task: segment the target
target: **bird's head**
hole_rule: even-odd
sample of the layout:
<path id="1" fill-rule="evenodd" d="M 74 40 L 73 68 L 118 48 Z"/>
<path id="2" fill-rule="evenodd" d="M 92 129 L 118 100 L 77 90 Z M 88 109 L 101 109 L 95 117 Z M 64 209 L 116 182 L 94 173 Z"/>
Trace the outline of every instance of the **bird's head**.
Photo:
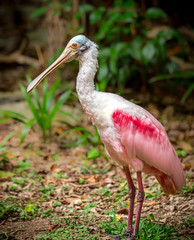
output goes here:
<path id="1" fill-rule="evenodd" d="M 44 78 L 58 66 L 62 63 L 69 62 L 75 59 L 80 56 L 83 52 L 89 48 L 90 44 L 91 41 L 83 35 L 78 35 L 74 37 L 68 42 L 68 43 L 66 47 L 62 53 L 52 65 L 50 66 L 43 72 L 30 83 L 27 88 L 27 92 L 29 92 L 35 88 Z"/>

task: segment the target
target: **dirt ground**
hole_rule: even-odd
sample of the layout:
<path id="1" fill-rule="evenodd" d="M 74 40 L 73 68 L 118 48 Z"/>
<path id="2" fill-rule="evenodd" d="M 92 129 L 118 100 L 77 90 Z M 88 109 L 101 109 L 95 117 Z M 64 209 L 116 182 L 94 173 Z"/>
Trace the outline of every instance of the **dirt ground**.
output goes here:
<path id="1" fill-rule="evenodd" d="M 111 208 L 115 200 L 115 194 L 121 192 L 119 185 L 125 182 L 124 174 L 121 168 L 114 162 L 106 157 L 103 146 L 99 146 L 104 155 L 92 160 L 88 161 L 87 169 L 83 168 L 88 151 L 93 147 L 90 145 L 68 148 L 64 147 L 59 136 L 64 129 L 59 125 L 53 128 L 54 136 L 51 142 L 43 143 L 39 132 L 31 131 L 27 137 L 23 145 L 19 147 L 19 139 L 17 134 L 7 142 L 9 163 L 5 165 L 2 170 L 6 172 L 12 172 L 12 176 L 5 176 L 1 178 L 0 183 L 1 194 L 0 195 L 1 200 L 7 196 L 13 196 L 17 201 L 21 201 L 26 206 L 32 199 L 35 203 L 41 197 L 43 193 L 48 194 L 48 198 L 38 204 L 41 212 L 50 209 L 55 219 L 63 219 L 71 216 L 63 216 L 73 208 L 76 212 L 72 214 L 82 217 L 83 206 L 88 203 L 94 203 L 98 204 L 90 210 L 96 215 L 95 222 L 90 223 L 91 232 L 95 233 L 100 232 L 99 239 L 108 239 L 102 230 L 98 226 L 99 222 L 108 220 L 108 216 L 103 213 Z M 170 139 L 176 149 L 184 150 L 184 156 L 180 156 L 185 173 L 187 177 L 187 185 L 190 190 L 173 196 L 167 196 L 160 193 L 160 188 L 156 183 L 154 177 L 143 175 L 145 191 L 148 195 L 145 199 L 141 218 L 148 217 L 150 213 L 153 213 L 155 220 L 162 224 L 179 226 L 180 231 L 177 234 L 177 239 L 191 239 L 194 234 L 193 224 L 184 224 L 186 219 L 194 219 L 194 203 L 192 186 L 194 167 L 194 116 L 190 114 L 186 115 L 176 111 L 170 107 L 160 110 L 154 105 L 148 105 L 147 109 L 152 112 L 155 116 L 161 115 L 162 122 L 166 129 Z M 52 223 L 53 219 L 49 215 L 43 216 L 36 214 L 30 218 L 21 218 L 18 213 L 14 213 L 3 218 L 0 222 L 0 229 L 4 234 L 2 239 L 34 239 L 42 233 L 52 231 L 59 226 Z M 11 131 L 21 129 L 22 125 L 10 119 L 7 123 L 0 124 L 1 140 Z M 127 218 L 127 208 L 125 202 L 128 201 L 128 195 L 125 194 L 121 203 L 114 207 L 124 222 Z M 82 114 L 80 109 L 81 115 L 82 123 L 87 129 L 94 130 L 90 123 Z M 17 161 L 30 161 L 31 165 L 20 171 L 21 167 Z M 14 188 L 13 177 L 21 178 L 25 178 L 24 183 L 17 183 L 17 188 Z M 110 189 L 110 193 L 102 198 L 99 194 L 99 190 L 106 188 Z M 136 174 L 132 171 L 132 176 L 136 184 Z M 47 187 L 54 185 L 49 191 Z M 54 202 L 61 202 L 56 206 Z M 45 189 L 39 191 L 44 185 Z M 156 189 L 152 191 L 154 185 Z M 157 198 L 153 197 L 154 193 Z M 148 197 L 151 193 L 152 197 Z M 12 234 L 11 238 L 8 234 Z"/>

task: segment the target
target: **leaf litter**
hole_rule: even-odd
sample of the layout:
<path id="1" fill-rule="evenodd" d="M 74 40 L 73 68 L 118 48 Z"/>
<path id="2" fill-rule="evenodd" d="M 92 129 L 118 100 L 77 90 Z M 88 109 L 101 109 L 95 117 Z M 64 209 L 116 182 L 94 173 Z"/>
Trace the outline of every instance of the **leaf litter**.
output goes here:
<path id="1" fill-rule="evenodd" d="M 109 239 L 105 233 L 103 228 L 99 224 L 103 222 L 108 222 L 110 218 L 110 211 L 114 208 L 116 212 L 116 220 L 119 224 L 121 221 L 126 223 L 128 211 L 128 196 L 125 178 L 121 168 L 114 162 L 103 155 L 98 155 L 93 159 L 88 159 L 88 153 L 93 147 L 92 145 L 80 146 L 72 148 L 66 148 L 61 145 L 57 136 L 62 132 L 63 127 L 61 126 L 53 129 L 55 130 L 53 141 L 46 144 L 42 143 L 39 135 L 32 131 L 27 137 L 24 144 L 18 148 L 19 140 L 17 135 L 10 139 L 6 144 L 9 150 L 8 158 L 8 162 L 1 166 L 1 174 L 0 187 L 1 191 L 0 198 L 3 207 L 0 224 L 0 236 L 3 239 L 36 239 L 44 233 L 48 232 L 53 233 L 61 228 L 65 229 L 74 224 L 80 229 L 80 233 L 76 232 L 74 237 L 71 231 L 69 237 L 63 239 Z M 175 119 L 174 114 L 175 113 L 168 109 L 164 111 L 162 121 L 176 150 L 180 150 L 179 154 L 187 179 L 187 184 L 182 193 L 172 196 L 168 196 L 164 195 L 154 177 L 143 175 L 145 191 L 146 195 L 142 212 L 142 219 L 146 218 L 153 214 L 154 218 L 151 222 L 177 226 L 178 231 L 173 239 L 190 239 L 193 235 L 193 207 L 194 205 L 193 194 L 194 150 L 194 117 L 190 116 L 186 119 L 182 120 L 182 116 L 178 116 L 179 120 Z M 17 123 L 13 121 L 11 125 L 6 123 L 0 125 L 3 130 L 1 139 L 12 130 L 18 130 L 21 126 Z M 88 228 L 83 231 L 83 236 L 79 235 L 82 231 L 82 225 Z M 136 185 L 136 175 L 132 171 L 132 176 Z M 154 108 L 155 114 L 158 114 L 156 108 Z M 41 239 L 51 239 L 53 238 L 46 238 L 42 237 Z M 88 233 L 90 236 L 85 238 Z"/>

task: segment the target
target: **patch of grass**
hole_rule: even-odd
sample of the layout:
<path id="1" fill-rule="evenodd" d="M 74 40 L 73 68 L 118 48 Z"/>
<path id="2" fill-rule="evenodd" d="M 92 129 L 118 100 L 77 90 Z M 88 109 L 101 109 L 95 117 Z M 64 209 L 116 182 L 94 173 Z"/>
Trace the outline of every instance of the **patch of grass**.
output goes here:
<path id="1" fill-rule="evenodd" d="M 194 193 L 194 184 L 188 185 L 187 183 L 182 189 L 182 193 L 185 194 L 190 193 Z"/>
<path id="2" fill-rule="evenodd" d="M 0 219 L 4 219 L 10 216 L 16 215 L 20 214 L 18 215 L 23 219 L 30 219 L 31 217 L 35 217 L 35 214 L 37 210 L 37 205 L 36 201 L 34 204 L 33 200 L 30 201 L 26 204 L 25 204 L 20 200 L 16 198 L 11 196 L 8 196 L 6 197 L 0 201 Z"/>
<path id="3" fill-rule="evenodd" d="M 152 191 L 145 191 L 145 196 L 146 198 L 150 198 L 154 199 L 158 198 L 163 195 L 164 195 L 164 193 L 160 187 L 158 189 L 159 183 L 157 182 L 155 182 L 152 187 L 151 190 Z"/>
<path id="4" fill-rule="evenodd" d="M 54 192 L 55 185 L 54 184 L 50 184 L 46 186 L 44 185 L 43 185 L 39 188 L 39 192 L 40 191 L 43 193 L 45 193 L 49 195 Z"/>
<path id="5" fill-rule="evenodd" d="M 57 225 L 59 225 L 59 228 L 51 232 L 44 233 L 37 237 L 37 239 L 46 240 L 56 239 L 59 240 L 65 239 L 72 240 L 76 239 L 77 240 L 95 240 L 99 239 L 99 233 L 93 234 L 92 233 L 92 229 L 93 227 L 88 224 L 92 223 L 90 221 L 86 219 L 83 221 L 79 219 L 72 217 L 70 217 L 60 222 L 58 221 L 57 220 Z M 55 220 L 54 223 L 56 224 Z"/>
<path id="6" fill-rule="evenodd" d="M 66 136 L 69 134 L 73 132 L 75 134 L 72 134 L 73 141 L 69 141 L 69 142 L 63 144 L 64 147 L 76 147 L 80 145 L 86 145 L 88 144 L 97 145 L 97 146 L 101 144 L 100 136 L 99 135 L 96 127 L 94 127 L 94 134 L 85 128 L 81 126 L 77 125 L 78 126 L 70 126 L 71 128 L 67 130 L 62 134 L 60 136 L 61 139 L 65 139 L 66 141 Z M 100 154 L 101 153 L 93 149 L 89 154 L 88 158 L 93 158 Z"/>
<path id="7" fill-rule="evenodd" d="M 51 212 L 53 211 L 51 209 L 47 209 L 45 210 L 44 210 L 40 216 L 42 218 L 53 218 L 53 216 Z"/>
<path id="8" fill-rule="evenodd" d="M 5 110 L 0 110 L 0 115 L 1 119 L 6 119 L 4 120 L 13 119 L 23 123 L 24 125 L 23 129 L 20 135 L 19 134 L 20 140 L 20 144 L 22 144 L 30 130 L 31 130 L 36 122 L 42 132 L 44 142 L 46 142 L 47 137 L 46 135 L 48 131 L 50 139 L 51 141 L 52 135 L 52 129 L 54 116 L 59 112 L 70 117 L 74 118 L 72 115 L 61 110 L 60 108 L 69 98 L 72 91 L 73 90 L 69 90 L 65 92 L 55 101 L 55 97 L 60 86 L 60 82 L 58 79 L 48 90 L 48 84 L 46 79 L 43 84 L 42 97 L 41 99 L 36 89 L 32 90 L 32 95 L 28 94 L 25 87 L 22 84 L 20 87 L 23 95 L 33 115 L 33 117 L 29 119 L 26 116 L 13 111 Z M 26 77 L 29 83 L 31 81 L 30 77 Z"/>
<path id="9" fill-rule="evenodd" d="M 3 239 L 1 240 L 6 239 L 14 239 L 14 234 L 13 234 L 6 232 L 0 230 L 0 239 Z"/>
<path id="10" fill-rule="evenodd" d="M 19 174 L 24 171 L 25 171 L 29 168 L 32 167 L 32 163 L 29 161 L 23 161 L 19 160 L 18 162 L 19 166 L 20 167 L 16 169 L 16 172 Z"/>
<path id="11" fill-rule="evenodd" d="M 8 153 L 10 153 L 10 151 L 6 151 L 7 148 L 5 144 L 8 142 L 6 141 L 8 141 L 19 131 L 13 131 L 9 133 L 0 143 L 0 169 L 5 169 L 9 162 Z M 0 117 L 1 115 L 1 110 L 0 112 Z"/>
<path id="12" fill-rule="evenodd" d="M 153 222 L 154 218 L 153 214 L 150 214 L 150 217 L 145 219 L 141 219 L 140 224 L 139 233 L 137 239 L 140 240 L 156 240 L 163 239 L 161 240 L 179 239 L 175 237 L 177 230 L 174 226 L 168 226 L 164 224 L 162 224 L 162 225 L 157 222 Z M 112 209 L 112 214 L 110 217 L 109 221 L 105 222 L 100 222 L 99 227 L 103 229 L 103 231 L 107 234 L 115 235 L 119 235 L 123 234 L 126 230 L 127 221 L 126 223 L 122 221 L 117 217 L 114 209 Z"/>

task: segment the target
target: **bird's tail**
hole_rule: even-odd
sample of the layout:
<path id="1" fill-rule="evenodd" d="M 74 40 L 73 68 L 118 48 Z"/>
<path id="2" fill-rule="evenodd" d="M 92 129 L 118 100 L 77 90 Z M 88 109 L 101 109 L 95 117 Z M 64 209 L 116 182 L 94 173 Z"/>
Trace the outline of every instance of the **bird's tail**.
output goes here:
<path id="1" fill-rule="evenodd" d="M 163 191 L 168 195 L 173 194 L 171 195 L 175 195 L 177 192 L 178 191 L 172 179 L 172 178 L 165 174 L 163 174 L 159 176 L 157 175 L 155 176 L 158 181 L 162 187 Z"/>

